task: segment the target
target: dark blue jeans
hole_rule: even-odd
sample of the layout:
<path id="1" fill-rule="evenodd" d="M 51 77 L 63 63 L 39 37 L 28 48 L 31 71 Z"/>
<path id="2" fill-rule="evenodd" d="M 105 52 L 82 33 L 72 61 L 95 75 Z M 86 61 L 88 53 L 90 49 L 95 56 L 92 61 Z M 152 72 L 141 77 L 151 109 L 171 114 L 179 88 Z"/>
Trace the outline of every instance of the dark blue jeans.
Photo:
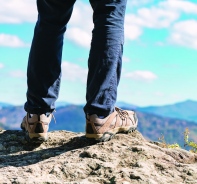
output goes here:
<path id="1" fill-rule="evenodd" d="M 92 32 L 92 39 L 88 62 L 88 74 L 86 92 L 86 104 L 84 107 L 84 112 L 90 114 L 96 114 L 102 116 L 106 116 L 113 111 L 117 96 L 117 89 L 121 73 L 124 36 L 124 20 L 126 4 L 126 0 L 90 0 L 90 3 L 93 9 L 93 18 L 94 28 Z M 25 110 L 30 113 L 41 113 L 52 112 L 55 108 L 55 102 L 58 97 L 60 87 L 61 75 L 61 65 L 63 41 L 63 37 L 66 30 L 66 27 L 72 13 L 74 4 L 76 0 L 37 0 L 38 13 L 38 20 L 35 27 L 33 40 L 29 56 L 27 75 L 27 82 L 28 86 L 27 95 L 27 101 L 25 104 Z"/>

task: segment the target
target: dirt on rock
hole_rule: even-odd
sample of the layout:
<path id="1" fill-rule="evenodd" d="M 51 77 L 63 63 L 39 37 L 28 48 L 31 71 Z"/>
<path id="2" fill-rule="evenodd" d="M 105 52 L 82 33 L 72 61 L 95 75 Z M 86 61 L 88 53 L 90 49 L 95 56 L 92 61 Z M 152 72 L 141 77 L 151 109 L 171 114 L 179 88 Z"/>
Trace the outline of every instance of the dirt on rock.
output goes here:
<path id="1" fill-rule="evenodd" d="M 172 149 L 162 148 L 159 143 L 147 141 L 138 131 L 128 134 L 118 134 L 110 141 L 102 143 L 97 143 L 85 138 L 84 134 L 65 131 L 59 131 L 49 132 L 49 137 L 48 141 L 39 145 L 33 145 L 28 143 L 24 138 L 24 133 L 20 131 L 1 130 L 0 135 L 0 183 L 14 183 L 12 184 L 25 183 L 29 184 L 38 183 L 61 183 L 102 184 L 164 184 L 169 183 L 174 184 L 197 183 L 197 154 L 189 152 L 180 148 Z"/>

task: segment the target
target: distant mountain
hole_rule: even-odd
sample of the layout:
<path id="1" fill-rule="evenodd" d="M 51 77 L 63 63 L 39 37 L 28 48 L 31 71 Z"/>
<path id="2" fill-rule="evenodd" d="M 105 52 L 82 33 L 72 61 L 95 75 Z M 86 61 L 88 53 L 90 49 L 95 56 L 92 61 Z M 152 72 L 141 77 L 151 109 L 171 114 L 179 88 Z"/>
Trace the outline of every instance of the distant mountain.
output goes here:
<path id="1" fill-rule="evenodd" d="M 125 109 L 134 109 L 138 108 L 138 106 L 124 102 L 123 102 L 120 101 L 116 103 L 115 106 L 121 107 Z M 63 107 L 71 105 L 74 105 L 68 102 L 62 101 L 58 101 L 54 104 L 56 104 L 56 108 Z M 78 106 L 82 106 L 84 105 L 80 105 Z"/>
<path id="2" fill-rule="evenodd" d="M 55 120 L 53 119 L 50 125 L 50 131 L 55 130 L 66 130 L 76 132 L 85 132 L 85 127 L 84 129 L 85 123 L 85 116 L 83 110 L 83 106 L 73 105 L 67 105 L 69 106 L 61 107 L 57 108 L 55 113 L 54 111 L 54 114 Z"/>
<path id="3" fill-rule="evenodd" d="M 0 110 L 0 128 L 7 129 L 12 129 L 10 130 L 16 129 L 20 129 L 20 124 L 22 120 L 25 115 L 25 112 L 23 106 L 12 106 L 10 107 L 4 107 L 1 109 Z"/>
<path id="4" fill-rule="evenodd" d="M 157 106 L 151 106 L 139 108 L 136 109 L 141 112 L 145 112 L 153 114 L 158 115 L 165 117 L 169 117 L 173 118 L 184 119 L 189 121 L 193 121 L 197 122 L 197 101 L 188 100 L 183 102 L 172 104 L 173 105 Z"/>
<path id="5" fill-rule="evenodd" d="M 169 118 L 164 117 L 152 114 L 141 112 L 137 112 L 138 120 L 139 118 L 139 123 L 138 130 L 147 138 L 151 140 L 158 141 L 158 138 L 164 135 L 166 142 L 171 144 L 175 143 L 179 143 L 183 148 L 184 136 L 184 132 L 186 128 L 189 128 L 190 133 L 189 138 L 189 139 L 194 141 L 197 142 L 197 128 L 196 123 L 189 121 L 179 119 Z"/>
<path id="6" fill-rule="evenodd" d="M 138 106 L 131 104 L 123 102 L 117 102 L 115 105 L 118 107 L 120 107 L 124 109 L 132 109 L 133 110 L 138 108 Z"/>
<path id="7" fill-rule="evenodd" d="M 0 109 L 4 107 L 9 107 L 14 106 L 8 103 L 0 102 Z"/>
<path id="8" fill-rule="evenodd" d="M 63 101 L 57 101 L 55 104 L 57 109 L 59 107 L 64 107 L 68 105 L 72 105 L 70 103 Z"/>

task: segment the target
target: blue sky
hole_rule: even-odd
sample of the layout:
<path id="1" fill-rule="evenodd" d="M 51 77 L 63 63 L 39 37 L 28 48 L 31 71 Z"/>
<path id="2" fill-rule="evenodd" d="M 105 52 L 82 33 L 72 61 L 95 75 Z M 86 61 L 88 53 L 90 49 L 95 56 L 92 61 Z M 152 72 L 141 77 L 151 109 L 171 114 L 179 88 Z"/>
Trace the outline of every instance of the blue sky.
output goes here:
<path id="1" fill-rule="evenodd" d="M 196 84 L 197 78 L 197 5 L 196 0 L 167 0 L 163 1 L 153 0 L 128 0 L 125 22 L 125 40 L 123 62 L 122 76 L 118 91 L 118 101 L 123 101 L 141 106 L 169 104 L 190 99 L 197 100 L 197 86 Z M 28 56 L 37 15 L 36 6 L 35 1 L 19 0 L 0 0 L 0 78 L 0 102 L 6 102 L 17 105 L 23 104 L 26 99 L 26 71 Z M 68 30 L 65 35 L 62 63 L 62 69 L 63 73 L 60 93 L 58 101 L 65 101 L 78 104 L 85 104 L 85 95 L 87 68 L 87 60 L 89 52 L 89 47 L 91 39 L 91 31 L 93 27 L 92 20 L 92 11 L 87 0 L 78 0 L 68 26 Z"/>

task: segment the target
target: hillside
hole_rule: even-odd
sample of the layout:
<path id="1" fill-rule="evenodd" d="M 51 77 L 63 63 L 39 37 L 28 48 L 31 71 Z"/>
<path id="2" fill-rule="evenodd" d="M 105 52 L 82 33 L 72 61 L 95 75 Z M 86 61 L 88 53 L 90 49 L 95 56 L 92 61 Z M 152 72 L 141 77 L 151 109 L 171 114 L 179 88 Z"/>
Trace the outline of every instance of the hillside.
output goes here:
<path id="1" fill-rule="evenodd" d="M 23 131 L 2 131 L 0 134 L 0 183 L 26 183 L 30 184 L 49 183 L 59 184 L 66 183 L 103 184 L 164 184 L 168 183 L 173 184 L 186 184 L 197 183 L 197 154 L 191 153 L 181 149 L 171 149 L 163 148 L 162 144 L 147 141 L 137 130 L 131 134 L 117 134 L 114 139 L 104 143 L 96 143 L 85 138 L 84 134 L 80 134 L 64 131 L 57 131 L 49 133 L 49 141 L 40 145 L 34 145 L 28 144 L 24 139 Z"/>
<path id="2" fill-rule="evenodd" d="M 141 108 L 139 107 L 136 109 L 141 112 L 145 112 L 153 114 L 158 115 L 165 117 L 168 117 L 180 119 L 184 119 L 189 121 L 193 121 L 197 122 L 197 101 L 189 100 L 186 101 L 177 103 L 171 105 L 157 106 L 150 106 Z"/>
<path id="3" fill-rule="evenodd" d="M 20 128 L 20 124 L 22 119 L 25 115 L 26 114 L 22 106 L 12 106 L 10 107 L 4 107 L 1 109 L 0 110 L 0 128 L 7 129 L 12 129 L 10 130 L 18 129 Z"/>
<path id="4" fill-rule="evenodd" d="M 164 135 L 166 142 L 171 144 L 176 143 L 180 144 L 183 148 L 184 146 L 184 132 L 186 128 L 189 128 L 190 132 L 189 138 L 194 141 L 197 142 L 197 127 L 196 123 L 184 120 L 170 118 L 166 118 L 159 116 L 151 114 L 139 112 L 137 114 L 139 119 L 139 123 L 138 130 L 148 139 L 156 141 L 159 140 L 157 139 L 163 135 Z"/>
<path id="5" fill-rule="evenodd" d="M 1 102 L 0 103 L 0 109 L 2 109 L 4 107 L 10 107 L 14 105 L 12 105 L 7 103 Z"/>

